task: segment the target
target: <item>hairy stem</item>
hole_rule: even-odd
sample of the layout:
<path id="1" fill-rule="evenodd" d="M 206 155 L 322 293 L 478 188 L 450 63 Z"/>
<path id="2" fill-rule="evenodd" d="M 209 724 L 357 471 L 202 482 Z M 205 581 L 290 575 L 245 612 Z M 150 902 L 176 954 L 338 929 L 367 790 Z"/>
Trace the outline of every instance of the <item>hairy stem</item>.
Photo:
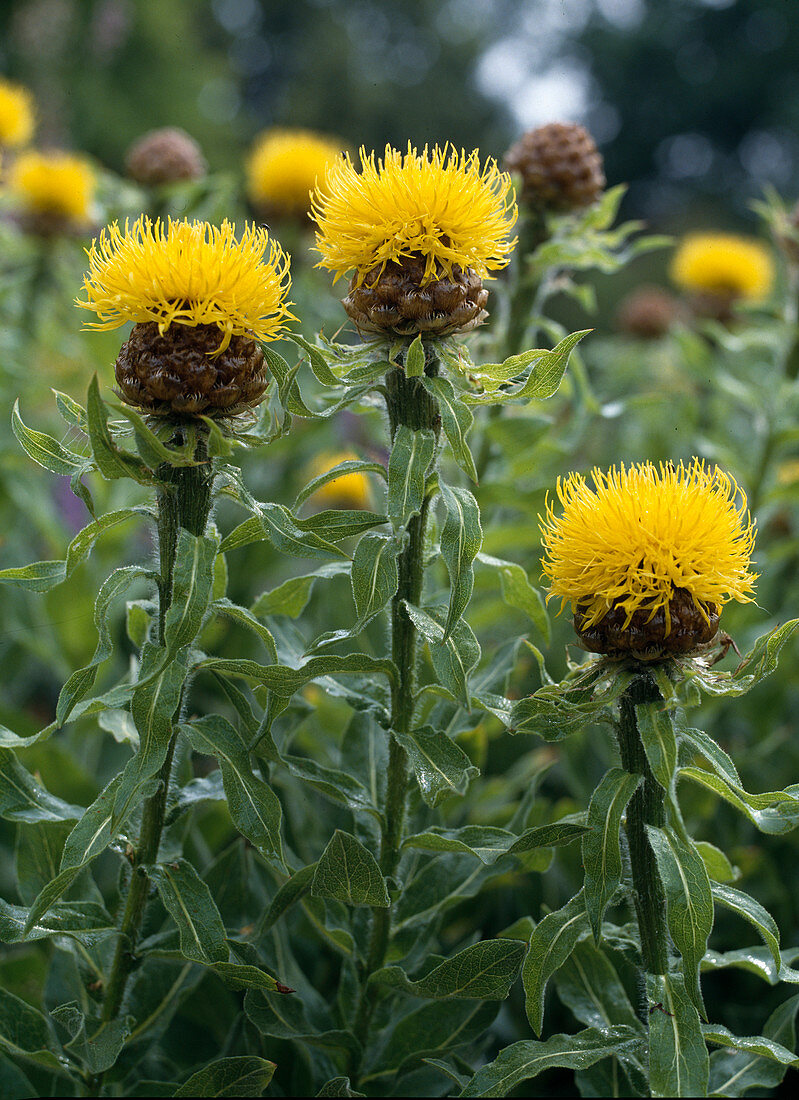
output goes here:
<path id="1" fill-rule="evenodd" d="M 665 792 L 653 776 L 641 741 L 636 718 L 636 705 L 661 700 L 660 691 L 648 674 L 642 674 L 629 685 L 621 699 L 621 713 L 618 736 L 622 765 L 626 771 L 644 777 L 627 807 L 626 834 L 628 839 L 634 901 L 640 935 L 644 967 L 648 973 L 663 974 L 668 970 L 668 934 L 666 920 L 666 900 L 655 857 L 646 832 L 646 825 L 663 826 L 665 822 Z"/>
<path id="2" fill-rule="evenodd" d="M 144 868 L 157 860 L 164 823 L 168 791 L 177 735 L 175 730 L 170 740 L 166 758 L 158 774 L 159 788 L 144 804 L 138 847 L 130 856 L 132 872 L 116 950 L 104 995 L 102 1019 L 108 1022 L 117 1016 L 123 1000 L 129 977 L 136 964 L 136 949 L 151 884 Z M 186 467 L 161 466 L 157 472 L 160 483 L 157 496 L 158 512 L 157 528 L 160 563 L 158 632 L 158 643 L 163 645 L 166 616 L 172 599 L 175 562 L 179 528 L 183 527 L 193 535 L 202 536 L 205 532 L 210 511 L 213 473 L 208 459 L 205 438 L 200 438 L 195 452 L 196 466 Z M 180 444 L 183 440 L 176 436 L 172 443 Z"/>
<path id="3" fill-rule="evenodd" d="M 399 584 L 391 606 L 391 653 L 400 677 L 392 688 L 391 722 L 386 797 L 379 860 L 381 871 L 389 878 L 396 872 L 403 835 L 408 784 L 408 763 L 406 751 L 392 733 L 406 734 L 411 730 L 417 679 L 418 641 L 416 629 L 405 608 L 406 603 L 416 605 L 421 601 L 424 573 L 424 545 L 430 498 L 425 496 L 420 512 L 409 520 L 407 526 L 407 542 L 398 560 Z M 386 375 L 386 400 L 392 441 L 400 425 L 404 425 L 414 430 L 430 430 L 439 433 L 440 425 L 437 403 L 417 378 L 408 378 L 400 367 Z M 389 945 L 391 925 L 391 908 L 373 908 L 372 925 L 354 1031 L 363 1043 L 368 1033 L 372 1001 L 367 985 L 369 976 L 383 965 Z M 439 361 L 428 353 L 425 369 L 427 376 L 437 376 Z"/>

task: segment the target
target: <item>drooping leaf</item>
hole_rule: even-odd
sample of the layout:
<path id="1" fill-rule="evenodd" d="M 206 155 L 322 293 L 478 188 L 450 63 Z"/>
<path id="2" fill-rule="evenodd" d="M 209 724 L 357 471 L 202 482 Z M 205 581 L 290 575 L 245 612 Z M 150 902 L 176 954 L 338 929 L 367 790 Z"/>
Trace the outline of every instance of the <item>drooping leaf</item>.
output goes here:
<path id="1" fill-rule="evenodd" d="M 224 926 L 208 887 L 200 878 L 193 866 L 182 858 L 166 864 L 151 865 L 144 868 L 148 876 L 155 884 L 162 902 L 179 930 L 181 952 L 186 958 L 205 964 L 227 962 L 229 953 Z"/>
<path id="2" fill-rule="evenodd" d="M 778 972 L 781 968 L 780 941 L 779 930 L 774 919 L 761 904 L 745 893 L 735 889 L 728 885 L 717 882 L 711 882 L 711 890 L 713 901 L 731 910 L 747 921 L 757 930 L 771 954 Z"/>
<path id="3" fill-rule="evenodd" d="M 569 957 L 577 942 L 591 928 L 585 905 L 584 895 L 582 890 L 561 909 L 546 915 L 536 926 L 532 934 L 522 970 L 527 1015 L 534 1032 L 540 1036 L 542 1028 L 546 987 L 551 976 Z"/>
<path id="4" fill-rule="evenodd" d="M 81 807 L 71 805 L 47 791 L 19 762 L 13 750 L 0 748 L 0 817 L 13 821 L 32 823 L 50 821 L 74 821 L 80 818 L 84 812 Z"/>
<path id="5" fill-rule="evenodd" d="M 12 412 L 12 431 L 22 447 L 31 459 L 44 468 L 61 475 L 71 475 L 76 472 L 82 472 L 89 468 L 91 462 L 84 456 L 71 451 L 49 435 L 29 428 L 23 423 L 19 411 L 19 400 L 15 400 Z"/>
<path id="6" fill-rule="evenodd" d="M 407 734 L 395 731 L 394 735 L 407 753 L 423 798 L 428 805 L 435 806 L 443 799 L 453 794 L 464 795 L 470 781 L 479 771 L 471 762 L 467 755 L 445 732 L 428 725 L 411 731 Z"/>

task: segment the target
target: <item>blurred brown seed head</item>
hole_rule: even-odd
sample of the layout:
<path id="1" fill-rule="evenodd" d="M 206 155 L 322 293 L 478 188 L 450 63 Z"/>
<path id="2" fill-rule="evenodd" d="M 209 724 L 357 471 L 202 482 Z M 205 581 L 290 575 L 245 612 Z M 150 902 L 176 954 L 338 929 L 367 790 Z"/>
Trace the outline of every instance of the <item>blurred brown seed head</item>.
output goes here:
<path id="1" fill-rule="evenodd" d="M 616 319 L 617 327 L 625 333 L 643 339 L 656 339 L 666 334 L 678 318 L 680 310 L 679 304 L 675 297 L 665 290 L 656 286 L 642 286 L 637 288 L 624 298 L 619 307 Z"/>
<path id="2" fill-rule="evenodd" d="M 169 127 L 150 131 L 134 142 L 127 151 L 125 162 L 128 175 L 137 182 L 146 186 L 203 178 L 207 171 L 207 165 L 197 142 L 183 129 Z"/>
<path id="3" fill-rule="evenodd" d="M 521 199 L 533 206 L 556 212 L 566 212 L 583 208 L 597 201 L 604 189 L 606 182 L 603 169 L 603 160 L 590 133 L 582 125 L 571 123 L 551 123 L 525 133 L 506 153 L 505 166 L 509 171 L 519 173 L 522 181 Z"/>

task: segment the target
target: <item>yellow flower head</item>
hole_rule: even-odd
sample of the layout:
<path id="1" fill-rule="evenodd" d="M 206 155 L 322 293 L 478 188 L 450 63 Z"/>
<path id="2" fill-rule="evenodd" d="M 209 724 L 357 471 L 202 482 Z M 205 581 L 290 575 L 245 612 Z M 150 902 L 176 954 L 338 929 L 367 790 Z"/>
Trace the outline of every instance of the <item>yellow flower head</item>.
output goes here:
<path id="1" fill-rule="evenodd" d="M 257 206 L 267 206 L 279 213 L 303 215 L 310 209 L 310 194 L 319 179 L 324 179 L 327 168 L 341 153 L 341 144 L 323 135 L 303 130 L 273 129 L 263 133 L 256 141 L 246 165 L 248 195 Z"/>
<path id="2" fill-rule="evenodd" d="M 405 155 L 387 145 L 382 161 L 360 150 L 361 170 L 357 171 L 347 153 L 340 157 L 328 168 L 324 189 L 317 188 L 312 197 L 312 213 L 319 227 L 317 249 L 323 257 L 317 265 L 335 272 L 335 279 L 355 268 L 359 286 L 368 271 L 410 257 L 420 257 L 424 262 L 423 286 L 444 274 L 452 279 L 453 267 L 472 268 L 480 278 L 506 265 L 516 240 L 509 237 L 518 215 L 510 175 L 501 172 L 493 160 L 488 160 L 481 170 L 477 149 L 468 155 L 447 146 L 419 152 L 409 144 Z"/>
<path id="3" fill-rule="evenodd" d="M 771 288 L 774 277 L 774 267 L 770 251 L 757 240 L 725 233 L 695 233 L 685 237 L 674 255 L 671 266 L 671 275 L 675 283 L 690 291 L 755 301 L 764 298 Z"/>
<path id="4" fill-rule="evenodd" d="M 9 183 L 10 189 L 27 211 L 37 214 L 53 215 L 65 218 L 73 222 L 82 223 L 89 221 L 96 185 L 95 173 L 89 161 L 73 154 L 57 152 L 43 153 L 32 150 L 20 155 L 12 166 Z"/>
<path id="5" fill-rule="evenodd" d="M 319 504 L 334 508 L 368 509 L 372 502 L 371 493 L 368 478 L 364 473 L 353 472 L 344 474 L 325 484 L 313 494 Z M 346 452 L 319 454 L 311 466 L 309 472 L 311 478 L 322 475 L 341 463 L 350 460 L 357 460 L 358 456 L 352 451 Z"/>
<path id="6" fill-rule="evenodd" d="M 612 606 L 626 610 L 626 628 L 636 610 L 648 611 L 650 620 L 659 609 L 664 608 L 667 634 L 670 630 L 669 603 L 677 587 L 688 591 L 704 618 L 706 604 L 722 605 L 732 599 L 751 602 L 756 575 L 748 571 L 756 531 L 747 511 L 745 496 L 731 477 L 694 459 L 688 466 L 656 465 L 650 462 L 592 472 L 593 489 L 580 474 L 573 473 L 556 484 L 564 514 L 556 518 L 551 501 L 547 500 L 546 520 L 539 516 L 544 548 L 543 571 L 551 583 L 549 597 L 555 596 L 586 614 L 585 628 L 600 622 Z"/>
<path id="7" fill-rule="evenodd" d="M 225 220 L 220 228 L 203 221 L 169 220 L 167 225 L 143 216 L 122 232 L 116 222 L 105 230 L 88 251 L 89 273 L 84 278 L 86 300 L 76 299 L 76 305 L 96 312 L 99 319 L 87 327 L 110 330 L 127 322 L 156 322 L 162 334 L 174 323 L 191 326 L 216 324 L 224 335 L 219 351 L 226 349 L 232 335 L 248 335 L 264 341 L 279 338 L 287 321 L 294 319 L 286 299 L 290 286 L 289 257 L 275 240 L 270 240 L 265 229 L 248 226 L 237 240 L 234 225 Z"/>
<path id="8" fill-rule="evenodd" d="M 31 94 L 23 87 L 0 78 L 0 147 L 19 147 L 28 143 L 33 133 L 34 125 L 34 117 L 33 100 Z"/>

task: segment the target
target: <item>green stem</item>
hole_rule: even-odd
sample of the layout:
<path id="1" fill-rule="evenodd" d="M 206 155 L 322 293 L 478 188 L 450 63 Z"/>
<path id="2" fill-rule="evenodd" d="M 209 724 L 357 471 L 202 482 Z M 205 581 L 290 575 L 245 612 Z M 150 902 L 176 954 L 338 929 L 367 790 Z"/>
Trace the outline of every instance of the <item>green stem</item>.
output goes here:
<path id="1" fill-rule="evenodd" d="M 408 520 L 406 545 L 398 559 L 399 584 L 391 606 L 391 653 L 399 675 L 392 689 L 391 728 L 386 796 L 379 862 L 384 875 L 389 878 L 395 873 L 402 844 L 408 784 L 408 763 L 406 751 L 392 733 L 406 734 L 411 731 L 417 680 L 418 641 L 416 629 L 405 608 L 406 602 L 415 605 L 421 602 L 424 573 L 425 535 L 431 497 L 426 496 L 419 513 Z M 395 368 L 386 375 L 386 401 L 392 441 L 401 424 L 416 430 L 440 431 L 440 420 L 437 403 L 418 378 L 408 378 L 401 368 Z M 368 983 L 370 975 L 384 963 L 390 941 L 391 908 L 373 908 L 372 926 L 354 1029 L 356 1035 L 363 1043 L 367 1037 L 373 1002 Z M 427 351 L 425 373 L 432 378 L 438 374 L 439 361 Z"/>
<path id="2" fill-rule="evenodd" d="M 665 824 L 665 792 L 652 774 L 639 733 L 636 715 L 636 705 L 660 701 L 661 695 L 654 681 L 645 673 L 632 681 L 621 698 L 618 736 L 622 765 L 626 771 L 644 777 L 627 806 L 626 827 L 632 876 L 633 895 L 639 928 L 644 966 L 647 973 L 664 974 L 668 969 L 668 938 L 665 895 L 653 852 L 646 831 L 646 824 L 661 827 Z"/>
<path id="3" fill-rule="evenodd" d="M 138 845 L 131 857 L 132 872 L 116 950 L 104 996 L 102 1019 L 108 1021 L 115 1019 L 122 1004 L 129 977 L 137 962 L 136 948 L 151 885 L 145 868 L 157 861 L 164 824 L 167 798 L 177 735 L 176 728 L 170 740 L 166 758 L 158 774 L 159 788 L 144 804 Z M 160 485 L 157 493 L 158 515 L 157 523 L 160 564 L 158 634 L 159 644 L 163 645 L 165 620 L 172 598 L 176 550 L 179 530 L 182 526 L 195 536 L 204 536 L 210 511 L 213 471 L 208 459 L 205 437 L 200 437 L 195 454 L 196 466 L 184 467 L 160 466 L 157 472 Z M 179 445 L 182 441 L 178 433 L 172 442 Z"/>

